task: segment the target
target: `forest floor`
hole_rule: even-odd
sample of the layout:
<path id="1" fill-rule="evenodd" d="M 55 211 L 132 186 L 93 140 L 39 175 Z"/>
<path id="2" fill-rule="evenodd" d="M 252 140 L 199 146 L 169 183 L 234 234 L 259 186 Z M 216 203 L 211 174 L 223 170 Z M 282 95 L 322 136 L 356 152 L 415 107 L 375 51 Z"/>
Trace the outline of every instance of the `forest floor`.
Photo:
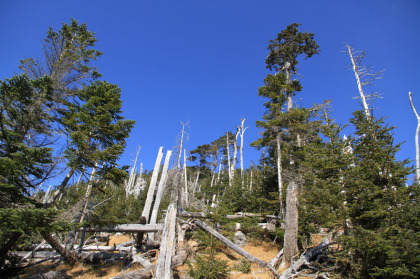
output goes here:
<path id="1" fill-rule="evenodd" d="M 81 264 L 71 268 L 68 264 L 55 264 L 49 262 L 37 265 L 30 268 L 18 278 L 23 278 L 50 271 L 67 270 L 67 274 L 73 278 L 84 279 L 111 278 L 121 273 L 124 266 L 123 262 L 95 265 L 85 265 Z M 273 278 L 270 272 L 266 269 L 256 264 L 251 264 L 251 272 L 246 274 L 234 270 L 235 265 L 237 265 L 243 257 L 238 254 L 234 251 L 226 247 L 217 251 L 216 257 L 227 262 L 231 270 L 229 278 L 248 279 L 269 279 Z M 279 247 L 272 242 L 262 241 L 258 241 L 249 243 L 242 247 L 245 250 L 256 257 L 267 262 L 276 256 L 279 251 Z M 110 238 L 110 246 L 119 244 L 131 240 L 131 235 L 112 235 Z M 185 264 L 176 268 L 175 274 L 182 278 L 188 278 L 189 265 Z M 136 264 L 124 271 L 127 272 L 137 270 L 142 268 L 140 265 Z M 192 247 L 197 247 L 197 243 L 191 239 L 188 244 Z M 279 270 L 280 274 L 283 271 Z M 155 264 L 155 260 L 152 264 Z"/>

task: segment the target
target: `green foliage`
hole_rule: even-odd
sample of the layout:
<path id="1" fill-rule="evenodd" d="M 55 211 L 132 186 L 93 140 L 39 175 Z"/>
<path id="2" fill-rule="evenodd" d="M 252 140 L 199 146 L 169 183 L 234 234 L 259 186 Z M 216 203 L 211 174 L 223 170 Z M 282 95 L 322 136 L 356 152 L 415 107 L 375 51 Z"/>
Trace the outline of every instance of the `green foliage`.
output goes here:
<path id="1" fill-rule="evenodd" d="M 277 71 L 281 70 L 285 66 L 287 62 L 291 64 L 290 67 L 292 72 L 296 72 L 296 66 L 298 63 L 297 57 L 305 53 L 305 59 L 310 58 L 313 54 L 318 54 L 320 50 L 319 45 L 315 42 L 313 33 L 306 33 L 299 32 L 298 27 L 301 25 L 297 23 L 292 23 L 279 33 L 278 34 L 276 39 L 270 41 L 268 48 L 270 52 L 266 59 L 267 68 L 271 70 L 273 69 Z"/>
<path id="2" fill-rule="evenodd" d="M 209 254 L 201 255 L 195 258 L 196 261 L 193 266 L 190 262 L 189 265 L 189 274 L 192 278 L 197 279 L 220 279 L 227 278 L 229 273 L 229 268 L 227 262 L 216 258 L 215 250 L 211 248 Z"/>
<path id="3" fill-rule="evenodd" d="M 234 269 L 235 269 L 241 272 L 246 274 L 251 272 L 251 264 L 248 260 L 244 259 L 242 259 L 235 265 Z"/>
<path id="4" fill-rule="evenodd" d="M 376 278 L 416 278 L 419 274 L 419 257 L 418 240 L 409 237 L 410 241 L 404 238 L 408 235 L 418 236 L 418 215 L 414 217 L 407 216 L 408 207 L 415 205 L 418 201 L 413 187 L 409 187 L 405 185 L 407 177 L 413 171 L 405 165 L 409 162 L 396 160 L 396 154 L 399 149 L 399 145 L 393 143 L 392 128 L 385 125 L 383 118 L 378 119 L 374 118 L 367 119 L 362 111 L 356 111 L 350 122 L 355 126 L 357 137 L 353 139 L 354 153 L 354 166 L 347 173 L 344 179 L 346 192 L 347 208 L 352 227 L 347 235 L 343 237 L 345 249 L 351 254 L 350 263 L 350 272 L 356 276 L 363 278 L 371 277 Z M 403 246 L 411 243 L 411 250 L 407 253 L 401 253 Z M 400 221 L 399 219 L 409 217 L 415 223 Z M 414 201 L 409 198 L 413 192 Z"/>

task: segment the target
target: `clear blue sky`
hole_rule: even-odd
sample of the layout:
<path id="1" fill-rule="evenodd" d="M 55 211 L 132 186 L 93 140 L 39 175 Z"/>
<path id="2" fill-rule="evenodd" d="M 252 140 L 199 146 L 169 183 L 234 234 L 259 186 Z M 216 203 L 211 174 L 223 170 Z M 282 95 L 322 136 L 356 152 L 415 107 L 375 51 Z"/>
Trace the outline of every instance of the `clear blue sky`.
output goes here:
<path id="1" fill-rule="evenodd" d="M 327 99 L 333 99 L 334 117 L 338 122 L 346 123 L 355 109 L 361 106 L 352 98 L 358 96 L 354 74 L 347 67 L 350 61 L 343 51 L 346 42 L 367 52 L 366 62 L 378 70 L 385 69 L 384 78 L 376 83 L 376 90 L 383 92 L 383 99 L 374 102 L 375 115 L 389 116 L 388 122 L 398 128 L 395 132 L 396 142 L 406 141 L 398 157 L 415 159 L 414 136 L 417 122 L 408 103 L 408 91 L 412 90 L 415 104 L 420 111 L 419 63 L 420 59 L 420 0 L 287 1 L 211 0 L 169 1 L 26 1 L 0 1 L 0 80 L 19 73 L 18 65 L 21 58 L 41 57 L 41 45 L 49 25 L 57 30 L 63 22 L 69 23 L 71 18 L 87 23 L 89 30 L 96 32 L 98 50 L 104 53 L 97 64 L 105 80 L 119 85 L 122 90 L 124 116 L 137 122 L 120 163 L 130 165 L 138 145 L 142 146 L 139 160 L 150 170 L 153 166 L 159 145 L 171 150 L 181 129 L 180 121 L 190 121 L 190 138 L 186 146 L 189 151 L 198 145 L 209 143 L 229 130 L 234 131 L 242 118 L 246 118 L 245 148 L 244 153 L 246 165 L 252 160 L 257 161 L 260 154 L 248 145 L 259 136 L 254 122 L 261 119 L 264 112 L 263 100 L 257 93 L 267 73 L 265 62 L 267 42 L 292 22 L 302 23 L 300 31 L 316 33 L 315 38 L 321 49 L 321 54 L 300 62 L 299 68 L 303 90 L 298 96 L 298 103 L 307 107 Z"/>

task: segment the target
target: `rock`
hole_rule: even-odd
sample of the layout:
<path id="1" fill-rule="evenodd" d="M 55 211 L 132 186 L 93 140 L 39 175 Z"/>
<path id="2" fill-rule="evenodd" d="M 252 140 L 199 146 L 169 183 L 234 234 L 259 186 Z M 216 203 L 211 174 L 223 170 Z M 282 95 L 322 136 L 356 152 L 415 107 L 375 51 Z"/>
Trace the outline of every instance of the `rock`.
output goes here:
<path id="1" fill-rule="evenodd" d="M 233 241 L 236 245 L 240 246 L 244 246 L 246 243 L 246 238 L 245 233 L 244 235 L 241 231 L 237 231 L 234 236 Z"/>

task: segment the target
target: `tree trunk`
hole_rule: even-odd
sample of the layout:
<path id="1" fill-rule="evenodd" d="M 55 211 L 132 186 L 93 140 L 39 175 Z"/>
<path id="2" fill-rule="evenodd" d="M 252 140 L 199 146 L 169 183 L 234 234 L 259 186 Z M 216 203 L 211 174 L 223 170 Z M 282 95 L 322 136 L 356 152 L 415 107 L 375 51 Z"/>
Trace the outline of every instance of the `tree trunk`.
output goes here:
<path id="1" fill-rule="evenodd" d="M 242 188 L 244 185 L 244 174 L 243 157 L 243 152 L 244 134 L 245 132 L 248 127 L 244 127 L 245 118 L 242 118 L 241 121 L 241 132 L 240 137 L 241 135 L 240 155 L 241 174 Z"/>
<path id="2" fill-rule="evenodd" d="M 420 154 L 419 141 L 420 121 L 420 117 L 417 112 L 414 106 L 412 99 L 412 94 L 413 93 L 409 92 L 409 98 L 410 104 L 414 113 L 416 117 L 418 122 L 415 136 L 415 140 L 416 156 L 416 177 L 417 183 L 420 183 Z"/>
<path id="3" fill-rule="evenodd" d="M 276 139 L 277 145 L 277 166 L 278 180 L 279 200 L 279 207 L 280 205 L 279 211 L 281 217 L 283 218 L 284 216 L 284 209 L 282 197 L 283 184 L 282 177 L 282 164 L 281 159 L 282 161 L 281 146 L 281 134 L 278 130 Z"/>
<path id="4" fill-rule="evenodd" d="M 294 181 L 290 182 L 287 190 L 286 207 L 285 231 L 284 238 L 284 254 L 283 259 L 281 265 L 282 268 L 288 267 L 291 263 L 291 259 L 297 254 L 298 250 L 297 244 L 298 228 L 298 186 Z"/>
<path id="5" fill-rule="evenodd" d="M 146 220 L 149 220 L 151 207 L 153 201 L 154 195 L 155 190 L 161 163 L 161 162 L 163 155 L 163 147 L 160 147 L 157 158 L 155 164 L 150 184 L 148 191 L 146 200 L 142 215 L 146 217 Z"/>
<path id="6" fill-rule="evenodd" d="M 76 255 L 67 249 L 63 246 L 56 240 L 54 236 L 53 236 L 49 233 L 42 233 L 43 238 L 45 239 L 47 243 L 51 245 L 51 247 L 65 259 L 69 264 L 73 266 L 74 265 L 78 262 L 77 259 Z"/>
<path id="7" fill-rule="evenodd" d="M 176 218 L 177 212 L 174 202 L 168 206 L 165 222 L 165 226 L 162 234 L 162 238 L 160 251 L 158 259 L 156 266 L 156 271 L 155 278 L 159 278 L 168 279 L 172 278 L 172 265 L 171 263 L 173 254 L 175 247 L 175 236 Z"/>
<path id="8" fill-rule="evenodd" d="M 23 234 L 24 233 L 18 232 L 13 232 L 8 241 L 1 247 L 0 248 L 0 262 L 2 263 L 5 259 L 9 251 L 11 250 L 18 240 Z"/>
<path id="9" fill-rule="evenodd" d="M 370 115 L 369 109 L 364 92 L 363 91 L 362 83 L 360 78 L 359 69 L 360 71 L 360 66 L 356 64 L 353 54 L 353 52 L 352 48 L 348 45 L 346 45 L 346 46 L 348 50 L 348 56 L 349 54 L 351 60 L 352 66 L 355 76 L 357 83 L 358 88 L 362 102 L 366 118 L 370 121 L 371 116 Z"/>
<path id="10" fill-rule="evenodd" d="M 157 217 L 159 208 L 163 194 L 166 184 L 168 168 L 169 168 L 169 162 L 171 157 L 172 151 L 168 150 L 166 154 L 163 170 L 157 190 L 155 201 L 153 207 L 152 213 L 150 219 L 149 224 L 156 224 Z M 150 238 L 153 239 L 153 237 Z"/>
<path id="11" fill-rule="evenodd" d="M 67 185 L 69 181 L 75 172 L 75 169 L 71 169 L 64 179 L 60 185 L 57 189 L 53 196 L 51 196 L 48 200 L 48 202 L 44 203 L 44 208 L 48 208 L 60 195 L 64 190 L 64 189 Z"/>
<path id="12" fill-rule="evenodd" d="M 240 131 L 240 127 L 237 127 L 237 130 L 235 135 L 234 148 L 234 154 L 232 163 L 231 168 L 231 170 L 230 170 L 232 174 L 231 173 L 231 177 L 233 180 L 235 173 L 236 164 L 237 158 L 237 142 Z"/>

